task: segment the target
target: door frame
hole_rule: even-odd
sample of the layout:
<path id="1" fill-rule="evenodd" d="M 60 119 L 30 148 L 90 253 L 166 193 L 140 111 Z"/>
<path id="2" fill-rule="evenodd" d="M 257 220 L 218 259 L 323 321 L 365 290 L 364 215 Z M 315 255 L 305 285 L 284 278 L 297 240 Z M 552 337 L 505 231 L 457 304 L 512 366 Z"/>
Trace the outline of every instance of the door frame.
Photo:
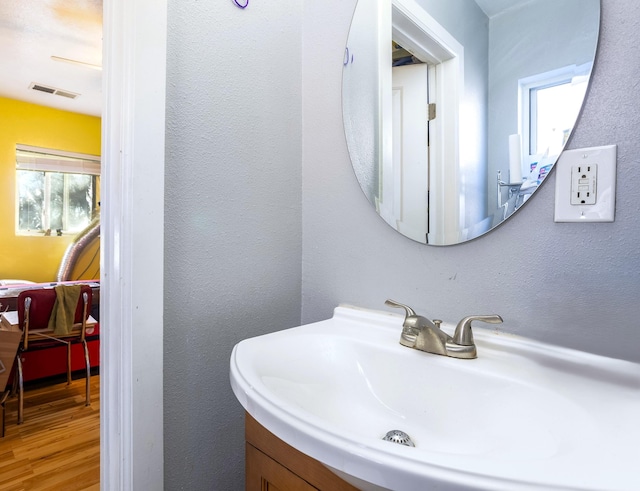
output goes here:
<path id="1" fill-rule="evenodd" d="M 163 489 L 163 335 L 164 161 L 167 0 L 103 0 L 103 83 L 101 210 L 101 291 L 100 320 L 103 327 L 101 331 L 101 406 L 100 410 L 101 490 Z"/>

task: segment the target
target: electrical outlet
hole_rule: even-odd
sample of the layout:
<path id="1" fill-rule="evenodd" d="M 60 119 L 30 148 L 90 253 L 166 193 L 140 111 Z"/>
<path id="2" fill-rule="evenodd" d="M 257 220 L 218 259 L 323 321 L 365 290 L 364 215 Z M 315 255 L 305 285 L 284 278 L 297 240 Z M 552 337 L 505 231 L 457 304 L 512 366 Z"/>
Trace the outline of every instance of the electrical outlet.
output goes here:
<path id="1" fill-rule="evenodd" d="M 615 210 L 616 170 L 616 159 L 617 147 L 613 145 L 563 151 L 556 164 L 555 222 L 614 222 Z"/>
<path id="2" fill-rule="evenodd" d="M 597 164 L 579 164 L 571 166 L 571 205 L 592 205 L 596 203 L 597 191 L 596 187 L 597 183 Z"/>

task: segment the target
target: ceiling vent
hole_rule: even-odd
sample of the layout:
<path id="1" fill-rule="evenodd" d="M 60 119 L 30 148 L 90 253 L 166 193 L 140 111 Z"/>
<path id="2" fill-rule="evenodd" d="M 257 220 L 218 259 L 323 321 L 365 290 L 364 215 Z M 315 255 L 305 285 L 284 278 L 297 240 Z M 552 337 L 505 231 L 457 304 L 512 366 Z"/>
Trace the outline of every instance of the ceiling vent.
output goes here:
<path id="1" fill-rule="evenodd" d="M 80 94 L 75 93 L 43 85 L 41 84 L 33 83 L 28 87 L 31 89 L 46 93 L 68 98 L 73 99 L 77 98 Z"/>

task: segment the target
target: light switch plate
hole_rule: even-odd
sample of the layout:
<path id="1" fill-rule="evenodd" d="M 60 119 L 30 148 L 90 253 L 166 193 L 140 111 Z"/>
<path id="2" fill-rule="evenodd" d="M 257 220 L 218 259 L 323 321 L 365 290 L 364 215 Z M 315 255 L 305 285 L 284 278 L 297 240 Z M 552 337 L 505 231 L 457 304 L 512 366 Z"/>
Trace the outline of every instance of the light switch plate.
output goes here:
<path id="1" fill-rule="evenodd" d="M 616 166 L 617 150 L 617 145 L 603 146 L 563 151 L 556 164 L 555 222 L 613 222 L 615 217 Z M 577 193 L 580 189 L 590 191 L 588 197 L 583 194 L 578 197 Z M 577 188 L 577 183 L 585 184 Z"/>

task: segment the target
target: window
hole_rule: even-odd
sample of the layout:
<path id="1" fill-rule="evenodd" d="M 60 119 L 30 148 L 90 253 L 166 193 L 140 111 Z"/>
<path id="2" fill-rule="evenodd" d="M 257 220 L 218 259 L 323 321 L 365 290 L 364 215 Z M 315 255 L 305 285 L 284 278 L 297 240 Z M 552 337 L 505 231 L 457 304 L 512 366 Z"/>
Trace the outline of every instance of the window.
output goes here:
<path id="1" fill-rule="evenodd" d="M 38 233 L 50 234 L 77 233 L 90 223 L 97 209 L 99 189 L 100 158 L 96 156 L 66 152 L 22 145 L 16 147 L 16 174 L 17 188 L 16 219 L 16 234 L 23 235 Z"/>
<path id="2" fill-rule="evenodd" d="M 521 132 L 523 136 L 523 151 L 528 160 L 529 165 L 533 165 L 544 155 L 555 156 L 560 154 L 569 136 L 577 118 L 586 92 L 591 64 L 578 67 L 572 66 L 537 75 L 520 81 L 520 92 Z"/>

